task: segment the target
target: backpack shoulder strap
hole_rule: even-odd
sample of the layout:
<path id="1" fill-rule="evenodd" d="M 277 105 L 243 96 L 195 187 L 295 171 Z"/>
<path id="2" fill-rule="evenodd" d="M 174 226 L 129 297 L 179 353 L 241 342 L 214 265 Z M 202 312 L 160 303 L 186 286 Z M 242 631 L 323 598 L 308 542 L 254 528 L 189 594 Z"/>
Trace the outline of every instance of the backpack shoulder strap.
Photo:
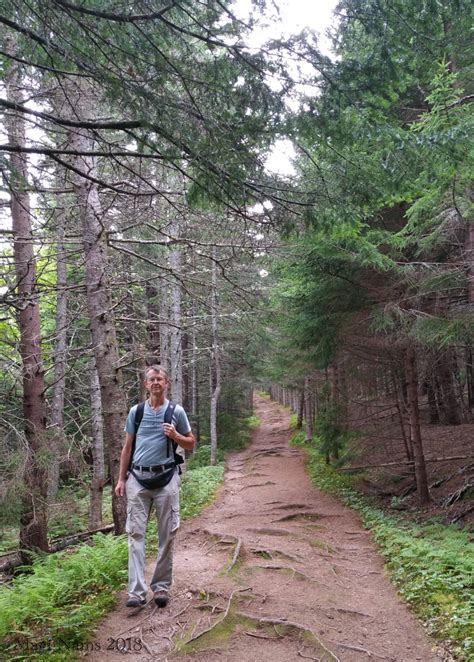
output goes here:
<path id="1" fill-rule="evenodd" d="M 145 401 L 144 401 L 140 403 L 139 403 L 136 410 L 135 415 L 134 426 L 135 424 L 135 436 L 137 435 L 138 429 L 143 418 L 144 411 L 145 405 Z"/>
<path id="2" fill-rule="evenodd" d="M 173 440 L 167 437 L 167 457 L 172 456 L 170 451 L 172 447 L 173 453 L 173 458 L 176 465 L 183 463 L 183 459 L 181 455 L 176 452 L 177 447 L 177 443 Z M 177 404 L 170 400 L 167 408 L 164 415 L 164 422 L 169 424 L 173 422 L 172 421 L 173 415 Z"/>
<path id="3" fill-rule="evenodd" d="M 170 400 L 167 408 L 164 415 L 164 422 L 169 424 L 172 423 L 172 420 L 175 408 L 176 408 L 176 404 L 172 401 Z"/>
<path id="4" fill-rule="evenodd" d="M 142 419 L 143 417 L 145 405 L 145 401 L 138 404 L 135 412 L 134 427 L 135 427 L 134 432 L 134 437 L 132 442 L 132 446 L 129 463 L 128 470 L 131 471 L 135 449 L 137 433 Z"/>

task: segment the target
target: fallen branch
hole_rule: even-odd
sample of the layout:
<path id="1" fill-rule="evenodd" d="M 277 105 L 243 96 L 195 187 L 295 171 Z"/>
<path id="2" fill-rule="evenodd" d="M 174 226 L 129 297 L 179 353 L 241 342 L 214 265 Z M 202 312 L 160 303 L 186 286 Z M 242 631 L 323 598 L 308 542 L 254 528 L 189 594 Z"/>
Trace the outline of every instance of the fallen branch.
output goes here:
<path id="1" fill-rule="evenodd" d="M 410 465 L 414 465 L 414 460 L 401 460 L 397 461 L 391 462 L 374 465 L 362 465 L 346 467 L 342 467 L 337 469 L 339 471 L 353 471 L 363 469 L 373 469 L 377 468 L 395 466 Z M 430 462 L 438 462 L 451 461 L 465 459 L 473 459 L 474 456 L 472 455 L 464 455 L 452 456 L 437 458 L 424 458 L 425 463 Z"/>
<path id="2" fill-rule="evenodd" d="M 436 481 L 430 485 L 429 484 L 429 489 L 437 488 L 444 484 L 444 483 L 448 482 L 457 475 L 460 475 L 474 468 L 474 464 L 472 463 L 467 465 L 466 465 L 459 468 L 449 475 L 441 478 Z"/>
<path id="3" fill-rule="evenodd" d="M 110 524 L 97 529 L 80 532 L 78 533 L 52 539 L 49 544 L 48 553 L 54 553 L 60 551 L 69 547 L 77 545 L 89 539 L 97 533 L 112 533 L 114 529 L 114 524 Z M 18 550 L 1 555 L 5 557 L 14 557 L 9 560 L 0 563 L 0 573 L 7 573 L 24 564 L 20 558 Z"/>

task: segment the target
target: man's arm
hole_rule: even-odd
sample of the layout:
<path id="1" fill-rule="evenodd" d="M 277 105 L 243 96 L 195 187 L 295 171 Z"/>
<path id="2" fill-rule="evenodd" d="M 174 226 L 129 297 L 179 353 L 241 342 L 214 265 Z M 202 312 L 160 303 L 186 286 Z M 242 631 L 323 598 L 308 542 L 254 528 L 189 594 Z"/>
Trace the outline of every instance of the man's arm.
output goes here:
<path id="1" fill-rule="evenodd" d="M 119 476 L 115 490 L 115 494 L 119 497 L 125 495 L 125 485 L 128 468 L 131 454 L 134 435 L 129 433 L 126 433 L 124 446 L 123 446 L 121 454 L 119 472 Z"/>

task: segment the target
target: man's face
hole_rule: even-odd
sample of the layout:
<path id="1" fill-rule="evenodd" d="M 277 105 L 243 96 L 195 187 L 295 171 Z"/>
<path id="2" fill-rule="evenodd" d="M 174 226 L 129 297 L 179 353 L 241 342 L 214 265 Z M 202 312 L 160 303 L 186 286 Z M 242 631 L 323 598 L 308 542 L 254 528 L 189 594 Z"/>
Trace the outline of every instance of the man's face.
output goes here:
<path id="1" fill-rule="evenodd" d="M 150 393 L 160 395 L 165 392 L 168 384 L 166 376 L 162 373 L 153 370 L 148 373 L 145 380 L 145 386 Z"/>

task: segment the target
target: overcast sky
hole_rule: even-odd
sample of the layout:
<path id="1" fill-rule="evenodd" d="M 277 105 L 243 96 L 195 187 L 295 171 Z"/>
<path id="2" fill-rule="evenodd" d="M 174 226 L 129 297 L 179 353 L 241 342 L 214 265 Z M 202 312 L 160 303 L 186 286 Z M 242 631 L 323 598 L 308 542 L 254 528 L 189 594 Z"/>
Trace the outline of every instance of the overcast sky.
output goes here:
<path id="1" fill-rule="evenodd" d="M 275 0 L 268 2 L 269 6 L 267 20 L 268 26 L 264 29 L 259 28 L 252 37 L 251 45 L 257 47 L 269 39 L 296 34 L 306 27 L 310 28 L 318 33 L 321 38 L 321 46 L 329 49 L 329 43 L 324 37 L 324 33 L 333 21 L 332 13 L 338 0 Z M 235 0 L 234 6 L 236 15 L 242 19 L 247 18 L 252 10 L 252 0 Z M 271 9 L 271 5 L 276 5 L 279 10 Z"/>
<path id="2" fill-rule="evenodd" d="M 325 37 L 326 30 L 336 22 L 332 13 L 338 0 L 274 0 L 273 3 L 269 2 L 269 8 L 265 20 L 265 27 L 259 26 L 250 37 L 246 39 L 246 43 L 251 47 L 258 49 L 268 40 L 299 33 L 305 28 L 309 28 L 318 34 L 320 49 L 330 54 L 330 41 Z M 268 170 L 276 174 L 291 175 L 295 172 L 291 162 L 296 153 L 290 140 L 278 140 L 275 144 L 265 163 Z M 234 10 L 237 17 L 243 20 L 247 19 L 252 11 L 252 0 L 235 0 Z M 278 10 L 270 8 L 272 4 L 278 6 Z"/>

